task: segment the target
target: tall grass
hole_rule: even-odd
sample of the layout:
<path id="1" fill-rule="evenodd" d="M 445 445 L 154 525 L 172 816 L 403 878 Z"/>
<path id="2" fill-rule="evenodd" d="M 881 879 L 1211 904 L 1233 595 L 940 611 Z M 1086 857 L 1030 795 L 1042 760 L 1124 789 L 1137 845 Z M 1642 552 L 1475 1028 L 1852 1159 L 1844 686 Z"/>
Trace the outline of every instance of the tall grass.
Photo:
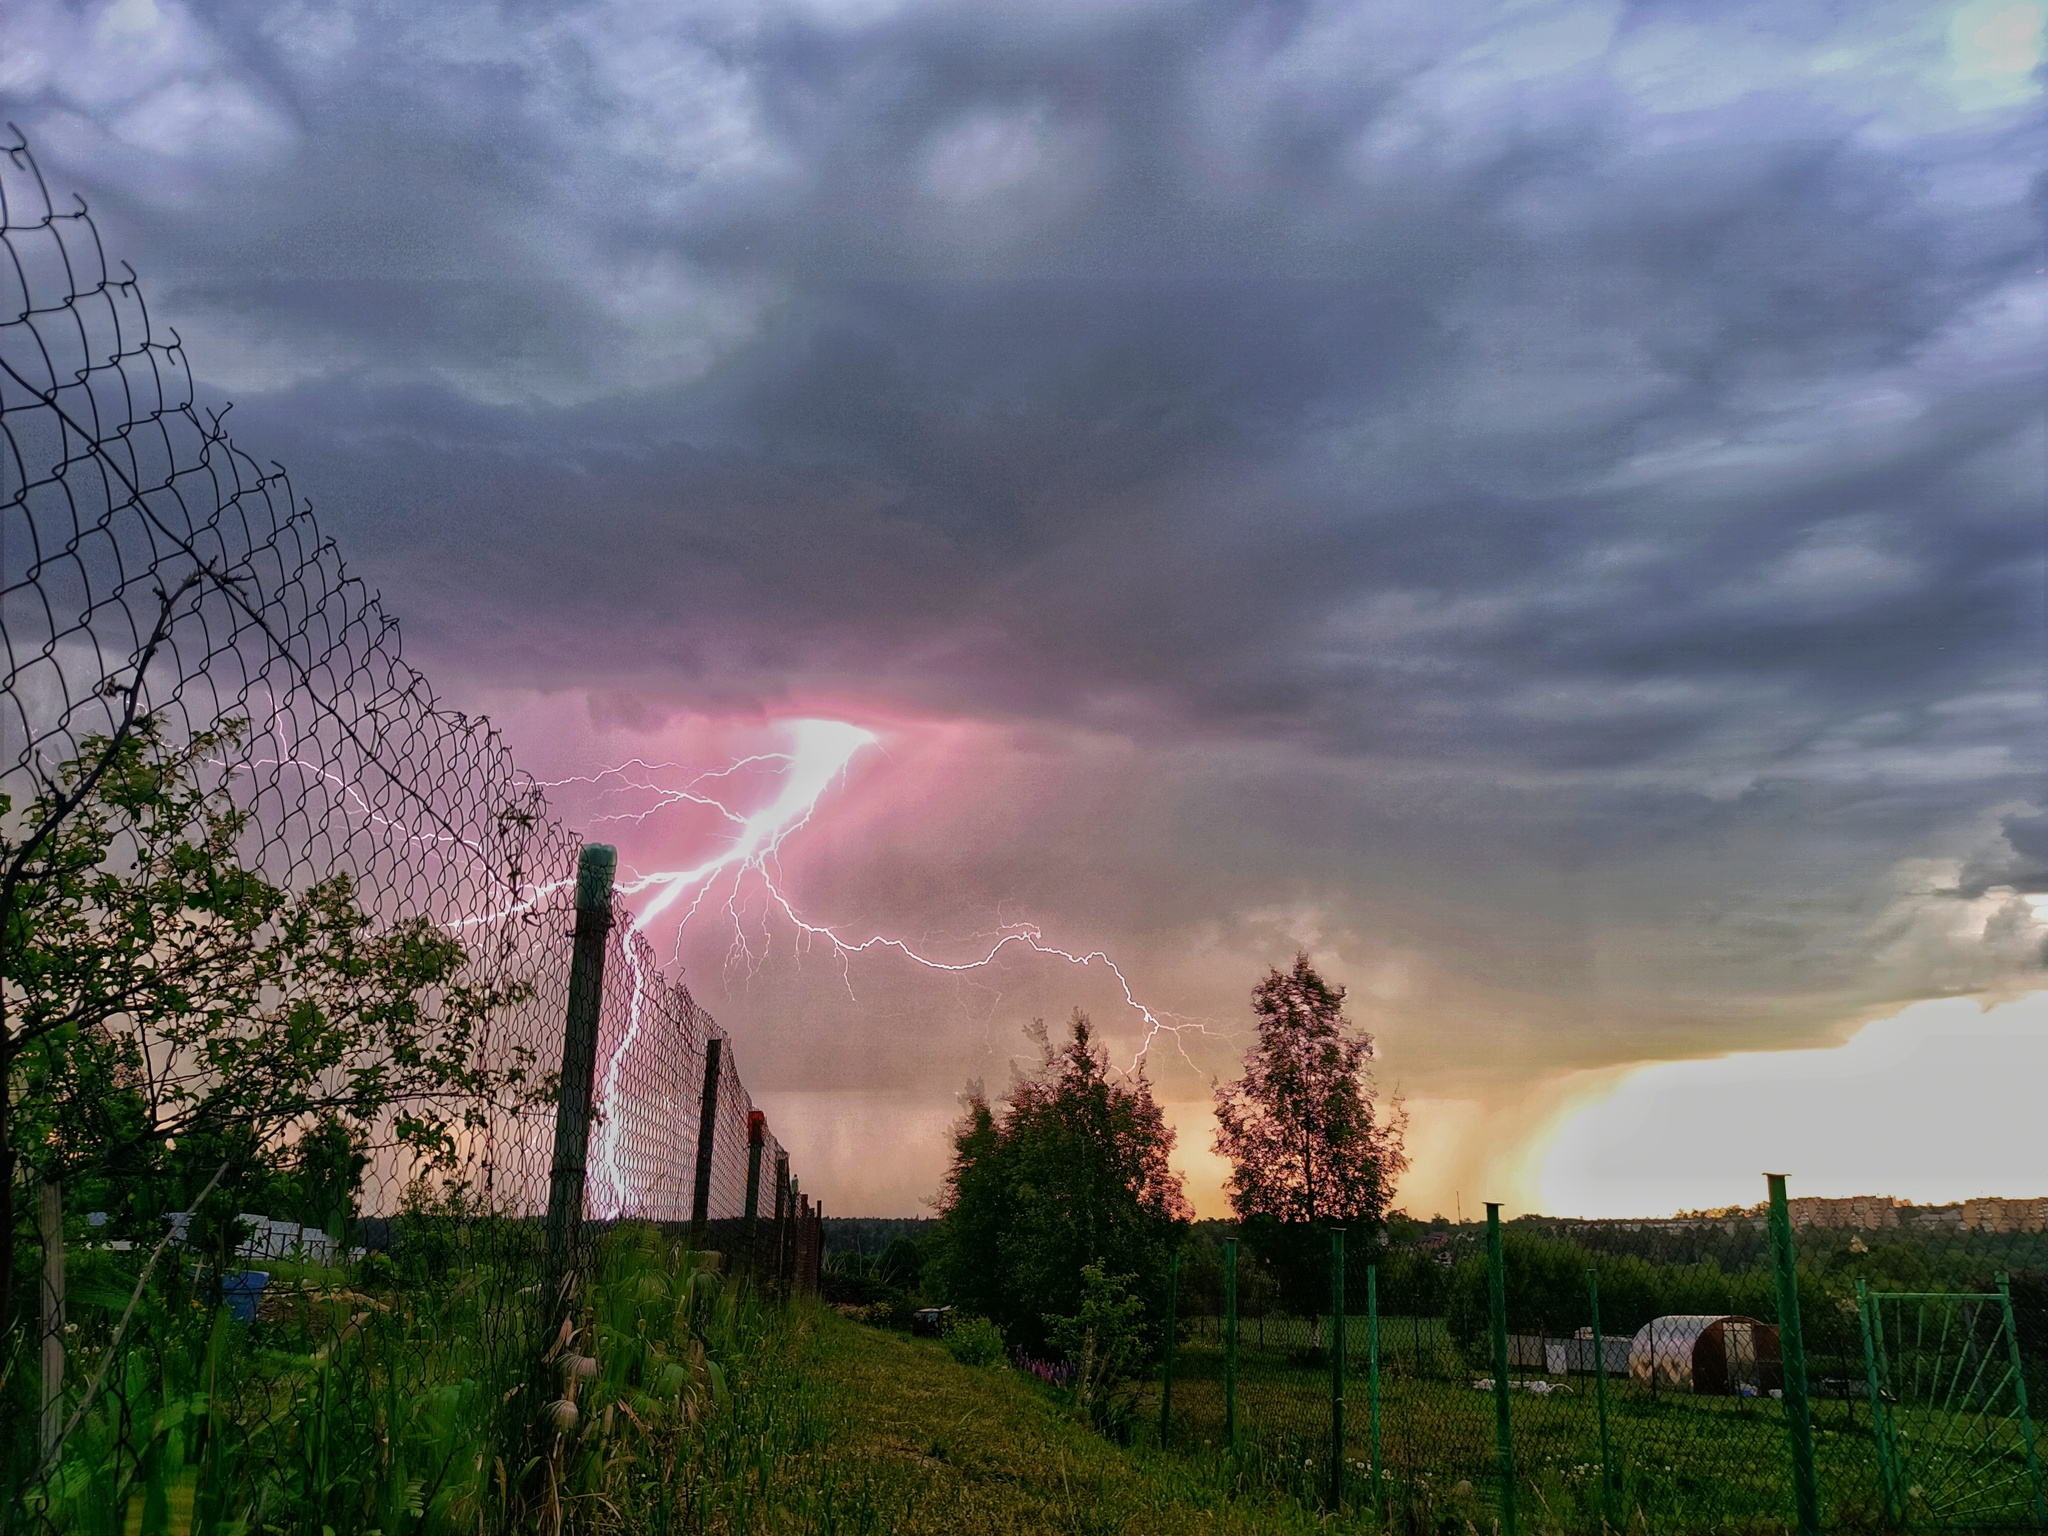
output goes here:
<path id="1" fill-rule="evenodd" d="M 547 1532 L 701 1530 L 747 1504 L 809 1436 L 790 1358 L 791 1316 L 724 1278 L 709 1259 L 641 1226 L 608 1232 L 563 1312 L 544 1311 L 521 1234 L 467 1221 L 427 1234 L 394 1264 L 378 1255 L 351 1270 L 279 1270 L 261 1320 L 246 1324 L 207 1304 L 203 1276 L 172 1270 L 147 1286 L 102 1381 L 46 1475 L 28 1484 L 8 1523 L 86 1536 L 250 1536 L 257 1531 L 332 1536 L 482 1533 L 507 1525 Z M 116 1255 L 85 1255 L 72 1291 L 79 1319 L 71 1413 L 133 1285 Z"/>

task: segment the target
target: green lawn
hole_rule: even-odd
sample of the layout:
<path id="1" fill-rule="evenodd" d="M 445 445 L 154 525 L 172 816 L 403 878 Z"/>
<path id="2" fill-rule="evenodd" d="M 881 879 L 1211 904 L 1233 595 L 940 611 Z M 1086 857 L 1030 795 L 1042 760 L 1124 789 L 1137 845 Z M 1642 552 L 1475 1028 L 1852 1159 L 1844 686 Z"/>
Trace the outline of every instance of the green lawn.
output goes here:
<path id="1" fill-rule="evenodd" d="M 819 1313 L 796 1350 L 811 1431 L 800 1453 L 781 1457 L 770 1497 L 748 1514 L 760 1524 L 718 1527 L 795 1532 L 965 1536 L 1050 1532 L 1089 1536 L 1179 1536 L 1183 1533 L 1300 1533 L 1366 1529 L 1364 1522 L 1324 1521 L 1318 1512 L 1263 1486 L 1254 1468 L 1234 1469 L 1219 1458 L 1119 1449 L 1070 1419 L 1036 1380 L 1006 1368 L 970 1368 L 956 1364 L 937 1343 L 910 1339 Z"/>

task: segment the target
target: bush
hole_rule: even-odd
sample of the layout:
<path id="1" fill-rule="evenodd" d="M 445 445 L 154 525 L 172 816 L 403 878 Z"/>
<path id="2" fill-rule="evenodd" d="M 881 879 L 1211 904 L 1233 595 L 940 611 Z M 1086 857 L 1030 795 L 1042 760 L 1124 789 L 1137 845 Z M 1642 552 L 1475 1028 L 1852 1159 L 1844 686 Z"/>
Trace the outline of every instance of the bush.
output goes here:
<path id="1" fill-rule="evenodd" d="M 1172 1255 L 1191 1213 L 1169 1160 L 1175 1139 L 1142 1073 L 1127 1078 L 1113 1072 L 1085 1016 L 1076 1011 L 1068 1041 L 1056 1046 L 1040 1025 L 1031 1032 L 1043 1051 L 1037 1069 L 1015 1081 L 1005 1103 L 993 1106 L 976 1088 L 966 1119 L 956 1128 L 953 1158 L 929 1255 L 921 1256 L 921 1283 L 932 1297 L 994 1321 L 1014 1343 L 1037 1355 L 1047 1346 L 1047 1314 L 1071 1315 L 1081 1303 L 1081 1269 L 1090 1262 L 1135 1278 L 1138 1295 L 1163 1299 Z"/>
<path id="2" fill-rule="evenodd" d="M 1002 1363 L 1006 1357 L 1006 1347 L 1002 1332 L 994 1323 L 977 1316 L 955 1318 L 944 1338 L 945 1347 L 954 1359 L 965 1366 L 986 1367 Z"/>
<path id="3" fill-rule="evenodd" d="M 881 1276 L 874 1264 L 858 1253 L 843 1252 L 828 1254 L 821 1265 L 820 1286 L 822 1297 L 828 1304 L 862 1306 L 892 1306 L 903 1297 L 902 1289 Z"/>

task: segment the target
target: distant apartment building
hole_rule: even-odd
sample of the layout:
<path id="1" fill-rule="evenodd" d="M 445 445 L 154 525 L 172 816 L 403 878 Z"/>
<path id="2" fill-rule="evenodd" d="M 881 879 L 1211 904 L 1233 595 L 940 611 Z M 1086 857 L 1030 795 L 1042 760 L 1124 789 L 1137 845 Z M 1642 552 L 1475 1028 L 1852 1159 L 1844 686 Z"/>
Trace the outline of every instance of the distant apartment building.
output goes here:
<path id="1" fill-rule="evenodd" d="M 1866 1195 L 1842 1198 L 1802 1197 L 1787 1200 L 1791 1222 L 1795 1230 L 1882 1231 L 1903 1229 L 2013 1233 L 2048 1232 L 2048 1197 L 2020 1198 L 1983 1197 L 1944 1205 L 1922 1206 L 1887 1196 Z M 1767 1205 L 1753 1207 L 1682 1211 L 1672 1218 L 1558 1219 L 1557 1226 L 1565 1235 L 1576 1229 L 1609 1229 L 1628 1232 L 1682 1232 L 1718 1228 L 1730 1234 L 1764 1225 Z M 1437 1246 L 1450 1242 L 1447 1234 L 1440 1237 Z"/>
<path id="2" fill-rule="evenodd" d="M 1997 1233 L 2040 1232 L 2048 1231 L 2048 1197 L 2024 1199 L 1988 1197 L 1963 1201 L 1962 1225 L 1965 1229 Z"/>
<path id="3" fill-rule="evenodd" d="M 1857 1196 L 1843 1198 L 1804 1197 L 1791 1199 L 1787 1202 L 1792 1225 L 1799 1230 L 1818 1228 L 1851 1229 L 1868 1231 L 1896 1228 L 1901 1224 L 1898 1203 L 1891 1197 Z"/>

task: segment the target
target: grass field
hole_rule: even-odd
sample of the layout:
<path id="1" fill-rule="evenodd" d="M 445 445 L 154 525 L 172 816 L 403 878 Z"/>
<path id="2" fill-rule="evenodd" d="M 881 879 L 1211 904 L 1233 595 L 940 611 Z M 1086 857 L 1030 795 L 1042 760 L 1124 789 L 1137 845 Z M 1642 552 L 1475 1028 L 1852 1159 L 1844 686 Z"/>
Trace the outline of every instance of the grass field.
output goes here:
<path id="1" fill-rule="evenodd" d="M 1367 1385 L 1361 1373 L 1348 1392 L 1349 1504 L 1335 1516 L 1320 1510 L 1329 1441 L 1327 1377 L 1293 1364 L 1286 1350 L 1248 1351 L 1241 1385 L 1247 1432 L 1240 1455 L 1223 1452 L 1219 1356 L 1201 1344 L 1183 1347 L 1175 1384 L 1175 1439 L 1162 1449 L 1142 1416 L 1138 1446 L 1119 1450 L 1070 1419 L 1053 1395 L 1019 1372 L 960 1367 L 937 1346 L 815 1313 L 791 1355 L 808 1429 L 801 1453 L 784 1458 L 772 1497 L 726 1529 L 856 1533 L 1093 1533 L 1390 1531 L 1459 1536 L 1496 1529 L 1493 1398 L 1464 1381 L 1420 1380 L 1389 1371 L 1382 1381 L 1383 1513 L 1371 1510 Z M 1610 1432 L 1619 1484 L 1608 1525 L 1598 1483 L 1598 1418 L 1588 1382 L 1571 1393 L 1515 1394 L 1520 1531 L 1536 1536 L 1616 1530 L 1734 1536 L 1788 1532 L 1792 1514 L 1782 1410 L 1766 1400 L 1702 1399 L 1618 1389 L 1610 1398 Z M 1826 1529 L 1833 1532 L 1885 1531 L 1868 1433 L 1838 1414 L 1816 1432 Z"/>
<path id="2" fill-rule="evenodd" d="M 1524 1531 L 1600 1531 L 1604 1522 L 1619 1527 L 1715 1536 L 1786 1531 L 1792 1519 L 1791 1467 L 1783 1407 L 1776 1401 L 1650 1391 L 1623 1378 L 1608 1379 L 1608 1445 L 1615 1486 L 1603 1497 L 1599 1400 L 1591 1376 L 1547 1377 L 1517 1371 L 1510 1401 L 1520 1523 Z M 1436 1319 L 1383 1319 L 1378 1400 L 1380 1480 L 1373 1484 L 1371 1393 L 1362 1323 L 1348 1329 L 1346 1407 L 1347 1497 L 1365 1503 L 1378 1495 L 1387 1525 L 1398 1530 L 1485 1530 L 1501 1510 L 1494 1393 L 1480 1389 Z M 1240 1440 L 1327 1482 L 1331 1437 L 1330 1378 L 1307 1321 L 1271 1321 L 1263 1331 L 1248 1320 L 1239 1337 L 1238 1418 Z M 1944 1501 L 1952 1523 L 2007 1530 L 2031 1529 L 2027 1472 L 2017 1430 L 1963 1411 L 1944 1415 L 1909 1403 L 1892 1409 L 1908 1441 L 1940 1441 L 1951 1454 L 1943 1491 L 1930 1484 L 1917 1524 L 1936 1528 Z M 1824 1527 L 1833 1533 L 1889 1530 L 1867 1401 L 1837 1399 L 1814 1404 L 1814 1442 Z M 1223 1352 L 1215 1330 L 1198 1324 L 1176 1353 L 1170 1443 L 1196 1455 L 1218 1456 L 1226 1441 Z"/>
<path id="3" fill-rule="evenodd" d="M 1348 1505 L 1329 1513 L 1330 1394 L 1306 1327 L 1248 1334 L 1240 1363 L 1240 1448 L 1223 1443 L 1220 1347 L 1202 1334 L 1177 1352 L 1173 1436 L 1159 1444 L 1156 1384 L 1139 1406 L 1135 1447 L 1119 1448 L 1076 1421 L 1058 1394 L 1022 1372 L 960 1365 L 940 1345 L 857 1324 L 812 1303 L 764 1304 L 650 1233 L 620 1232 L 607 1246 L 559 1377 L 578 1407 L 525 1465 L 503 1461 L 503 1403 L 478 1326 L 486 1264 L 452 1288 L 323 1295 L 316 1275 L 268 1300 L 268 1319 L 250 1328 L 189 1307 L 167 1311 L 81 1424 L 43 1509 L 53 1529 L 110 1536 L 244 1536 L 255 1529 L 418 1536 L 479 1530 L 500 1507 L 520 1510 L 517 1527 L 562 1533 L 1002 1536 L 1006 1533 L 1286 1533 L 1375 1531 L 1486 1536 L 1498 1515 L 1493 1395 L 1473 1388 L 1442 1335 L 1411 1326 L 1414 1350 L 1385 1349 L 1380 1398 L 1381 1499 L 1374 1513 L 1369 1386 L 1360 1356 L 1348 1389 Z M 1609 1408 L 1617 1494 L 1603 1510 L 1597 1414 L 1589 1380 L 1513 1397 L 1523 1536 L 1602 1531 L 1748 1536 L 1787 1531 L 1790 1511 L 1782 1412 L 1774 1403 L 1613 1391 Z M 1881 1528 L 1866 1405 L 1858 1422 L 1832 1403 L 1816 1437 L 1830 1533 Z M 1912 1440 L 1933 1425 L 1905 1418 Z"/>

